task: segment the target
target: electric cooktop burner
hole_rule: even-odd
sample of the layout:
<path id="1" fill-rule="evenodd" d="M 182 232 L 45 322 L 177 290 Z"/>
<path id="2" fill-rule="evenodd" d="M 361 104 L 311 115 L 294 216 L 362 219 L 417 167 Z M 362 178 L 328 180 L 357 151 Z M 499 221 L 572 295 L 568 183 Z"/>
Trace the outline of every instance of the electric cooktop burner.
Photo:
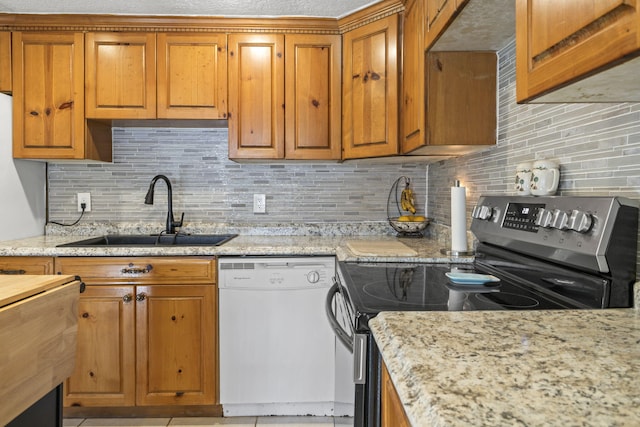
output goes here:
<path id="1" fill-rule="evenodd" d="M 512 309 L 534 309 L 540 305 L 540 301 L 530 296 L 520 295 L 507 292 L 498 292 L 500 293 L 488 294 L 484 293 L 480 294 L 475 293 L 474 297 L 484 302 L 488 301 L 499 305 L 502 307 Z"/>

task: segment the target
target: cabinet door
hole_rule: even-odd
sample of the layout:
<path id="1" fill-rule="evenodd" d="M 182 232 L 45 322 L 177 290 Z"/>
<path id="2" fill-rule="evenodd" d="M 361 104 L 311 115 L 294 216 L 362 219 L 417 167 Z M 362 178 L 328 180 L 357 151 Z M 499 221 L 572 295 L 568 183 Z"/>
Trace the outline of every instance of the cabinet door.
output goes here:
<path id="1" fill-rule="evenodd" d="M 424 2 L 419 0 L 407 3 L 404 18 L 402 83 L 403 97 L 401 107 L 401 143 L 402 153 L 407 153 L 425 144 L 425 75 L 424 68 L 425 60 L 424 37 Z"/>
<path id="2" fill-rule="evenodd" d="M 0 92 L 10 93 L 12 90 L 11 61 L 11 32 L 4 31 L 0 33 Z"/>
<path id="3" fill-rule="evenodd" d="M 212 404 L 216 402 L 216 389 L 217 379 L 215 342 L 217 342 L 215 320 L 217 316 L 216 310 L 215 287 L 203 285 L 195 286 L 187 285 L 175 286 L 154 285 L 137 287 L 136 319 L 137 341 L 137 405 L 187 405 Z"/>
<path id="4" fill-rule="evenodd" d="M 348 159 L 393 155 L 398 153 L 398 17 L 393 15 L 345 33 L 343 40 L 344 55 L 343 66 L 343 158 Z"/>
<path id="5" fill-rule="evenodd" d="M 229 52 L 228 56 L 229 76 L 229 159 L 284 159 L 284 34 L 230 34 L 229 39 Z"/>
<path id="6" fill-rule="evenodd" d="M 478 146 L 494 145 L 496 141 L 497 111 L 496 101 L 497 75 L 497 58 L 495 52 L 428 52 L 426 70 L 427 76 L 427 149 L 425 153 L 439 155 L 460 154 L 471 151 Z"/>
<path id="7" fill-rule="evenodd" d="M 54 274 L 53 263 L 53 258 L 49 257 L 0 257 L 0 275 L 20 275 L 24 274 L 33 275 L 37 275 Z"/>
<path id="8" fill-rule="evenodd" d="M 13 46 L 13 152 L 15 158 L 43 158 L 76 159 L 84 157 L 84 67 L 83 33 L 14 32 L 12 36 Z"/>
<path id="9" fill-rule="evenodd" d="M 394 385 L 389 375 L 386 365 L 383 364 L 382 370 L 381 387 L 381 427 L 410 427 L 411 425 L 407 417 Z"/>
<path id="10" fill-rule="evenodd" d="M 516 44 L 517 100 L 521 102 L 573 81 L 608 65 L 625 59 L 625 55 L 632 55 L 640 49 L 640 2 L 620 0 L 569 0 L 557 1 L 531 0 L 516 0 Z"/>
<path id="11" fill-rule="evenodd" d="M 86 33 L 86 117 L 101 119 L 143 119 L 156 118 L 156 33 Z"/>
<path id="12" fill-rule="evenodd" d="M 158 33 L 157 38 L 157 118 L 196 119 L 223 119 L 227 117 L 227 69 L 226 34 L 184 34 Z"/>
<path id="13" fill-rule="evenodd" d="M 84 293 L 80 296 L 78 308 L 78 343 L 74 373 L 67 380 L 64 387 L 64 406 L 131 406 L 135 404 L 135 344 L 134 325 L 135 302 L 133 286 L 87 286 Z"/>
<path id="14" fill-rule="evenodd" d="M 286 48 L 285 52 L 286 72 L 286 131 L 285 142 L 287 159 L 341 159 L 341 37 L 336 35 L 298 35 L 292 34 L 285 37 Z"/>

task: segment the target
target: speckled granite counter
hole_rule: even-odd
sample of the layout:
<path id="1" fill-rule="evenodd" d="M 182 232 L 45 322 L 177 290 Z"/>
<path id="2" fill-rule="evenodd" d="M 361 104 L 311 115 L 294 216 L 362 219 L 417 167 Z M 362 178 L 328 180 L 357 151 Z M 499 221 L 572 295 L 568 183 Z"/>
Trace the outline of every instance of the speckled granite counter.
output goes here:
<path id="1" fill-rule="evenodd" d="M 334 236 L 324 237 L 320 236 L 240 235 L 220 246 L 181 246 L 177 247 L 167 246 L 132 247 L 57 247 L 57 245 L 84 239 L 91 236 L 44 236 L 0 242 L 0 256 L 173 256 L 196 255 L 236 256 L 245 255 L 272 255 L 287 256 L 310 255 L 335 255 L 341 260 L 356 261 L 403 262 L 471 262 L 473 257 L 451 258 L 440 253 L 441 243 L 427 238 L 415 239 L 400 239 L 390 236 Z M 346 247 L 347 240 L 400 241 L 418 252 L 416 257 L 358 257 Z"/>
<path id="2" fill-rule="evenodd" d="M 637 426 L 640 422 L 640 309 L 611 309 L 604 310 L 432 312 L 383 312 L 369 323 L 412 426 Z"/>

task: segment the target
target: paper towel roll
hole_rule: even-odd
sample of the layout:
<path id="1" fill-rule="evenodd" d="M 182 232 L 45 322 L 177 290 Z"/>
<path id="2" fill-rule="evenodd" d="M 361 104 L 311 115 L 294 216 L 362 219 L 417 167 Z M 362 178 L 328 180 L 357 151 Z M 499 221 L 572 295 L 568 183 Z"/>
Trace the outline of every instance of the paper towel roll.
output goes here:
<path id="1" fill-rule="evenodd" d="M 456 252 L 467 252 L 466 220 L 466 188 L 464 187 L 456 186 L 451 188 L 451 251 Z"/>

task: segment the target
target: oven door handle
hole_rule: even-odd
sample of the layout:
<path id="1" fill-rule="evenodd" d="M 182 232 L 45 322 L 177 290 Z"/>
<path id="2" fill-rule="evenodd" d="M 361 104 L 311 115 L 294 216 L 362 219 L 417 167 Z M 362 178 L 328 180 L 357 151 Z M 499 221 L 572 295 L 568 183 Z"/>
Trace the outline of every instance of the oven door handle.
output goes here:
<path id="1" fill-rule="evenodd" d="M 353 340 L 351 336 L 345 331 L 336 318 L 333 308 L 333 304 L 335 295 L 340 293 L 339 284 L 334 280 L 334 285 L 330 288 L 326 298 L 325 307 L 326 313 L 329 321 L 334 332 L 337 337 L 345 346 L 353 354 Z"/>

